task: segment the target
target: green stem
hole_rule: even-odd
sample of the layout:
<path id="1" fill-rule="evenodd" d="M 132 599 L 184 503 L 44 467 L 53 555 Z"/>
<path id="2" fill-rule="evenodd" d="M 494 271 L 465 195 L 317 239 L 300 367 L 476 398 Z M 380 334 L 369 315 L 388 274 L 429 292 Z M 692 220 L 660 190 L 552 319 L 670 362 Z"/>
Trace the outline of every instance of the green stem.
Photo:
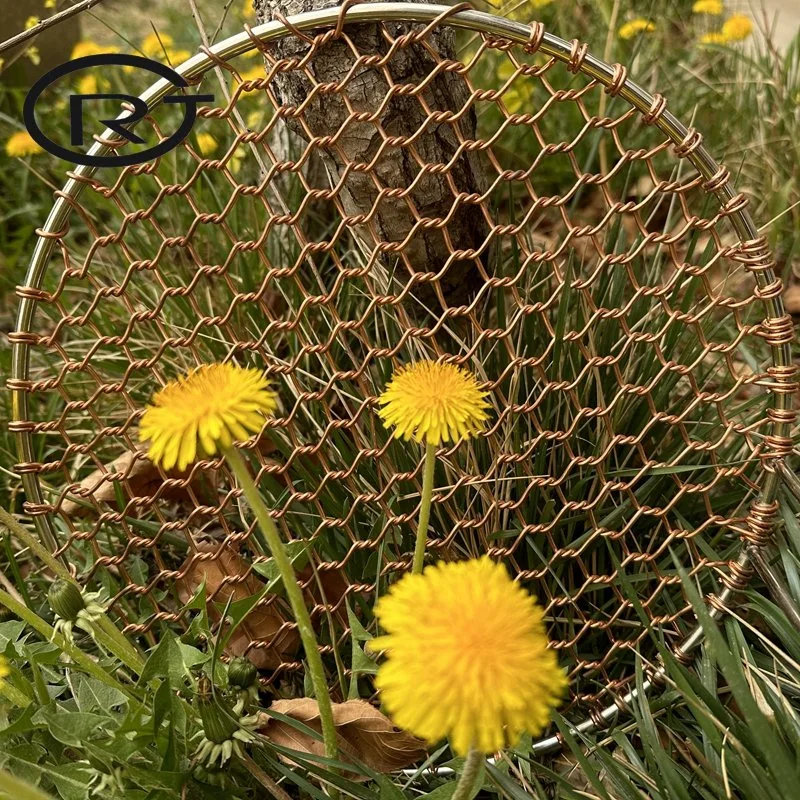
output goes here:
<path id="1" fill-rule="evenodd" d="M 239 451 L 230 446 L 223 451 L 238 481 L 244 496 L 254 512 L 280 575 L 296 621 L 307 659 L 309 671 L 319 708 L 321 725 L 327 758 L 336 758 L 338 754 L 336 735 L 331 702 L 322 662 L 310 617 L 290 559 L 285 549 L 279 533 Z"/>
<path id="2" fill-rule="evenodd" d="M 15 800 L 52 800 L 52 796 L 45 794 L 28 783 L 17 778 L 7 771 L 0 769 L 0 790 L 5 796 L 15 798 Z"/>
<path id="3" fill-rule="evenodd" d="M 57 576 L 70 581 L 74 581 L 72 577 L 64 567 L 41 543 L 4 508 L 0 507 L 0 523 L 4 525 L 14 537 L 18 539 L 43 563 Z"/>
<path id="4" fill-rule="evenodd" d="M 432 499 L 436 453 L 436 445 L 427 442 L 425 453 L 422 494 L 416 538 L 412 569 L 413 574 L 422 573 L 427 543 L 427 537 Z"/>
<path id="5" fill-rule="evenodd" d="M 484 757 L 482 753 L 473 748 L 471 748 L 467 755 L 462 773 L 455 790 L 451 797 L 451 800 L 469 800 L 473 792 Z"/>
<path id="6" fill-rule="evenodd" d="M 145 662 L 129 641 L 118 629 L 108 617 L 105 616 L 92 625 L 95 635 L 100 643 L 130 669 L 140 675 Z M 0 506 L 0 523 L 4 525 L 14 537 L 18 539 L 43 563 L 58 577 L 71 583 L 80 590 L 80 586 L 69 573 L 35 537 L 8 512 Z"/>
<path id="7" fill-rule="evenodd" d="M 53 628 L 24 605 L 16 600 L 4 590 L 0 590 L 0 605 L 5 606 L 46 640 L 51 641 L 65 654 L 69 656 L 74 662 L 86 672 L 105 684 L 130 694 L 126 688 L 119 683 L 94 661 L 60 634 L 56 632 Z"/>
<path id="8" fill-rule="evenodd" d="M 7 680 L 0 678 L 0 695 L 17 707 L 21 708 L 25 708 L 31 704 L 32 700 L 26 695 L 8 682 Z"/>
<path id="9" fill-rule="evenodd" d="M 144 660 L 130 642 L 105 613 L 100 619 L 91 624 L 96 637 L 101 636 L 105 641 L 104 646 L 132 671 L 137 675 L 141 675 L 144 667 Z"/>

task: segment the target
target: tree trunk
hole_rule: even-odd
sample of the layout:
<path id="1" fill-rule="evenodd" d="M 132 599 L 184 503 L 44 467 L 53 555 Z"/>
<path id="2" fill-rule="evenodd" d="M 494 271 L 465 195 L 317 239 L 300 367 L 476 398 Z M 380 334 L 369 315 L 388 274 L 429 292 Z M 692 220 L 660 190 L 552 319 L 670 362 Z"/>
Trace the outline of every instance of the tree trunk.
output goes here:
<path id="1" fill-rule="evenodd" d="M 318 150 L 331 186 L 336 185 L 349 165 L 350 169 L 337 196 L 341 208 L 347 216 L 370 214 L 381 189 L 406 189 L 420 173 L 420 164 L 448 164 L 459 146 L 459 140 L 475 139 L 476 119 L 473 107 L 457 121 L 430 124 L 411 145 L 385 147 L 386 137 L 409 137 L 418 131 L 430 116 L 429 111 L 461 111 L 469 99 L 469 89 L 460 75 L 443 71 L 430 83 L 422 97 L 395 95 L 384 108 L 379 120 L 363 122 L 350 119 L 335 145 Z M 366 254 L 374 253 L 377 243 L 396 243 L 405 240 L 418 218 L 443 220 L 451 213 L 457 193 L 481 193 L 486 186 L 478 154 L 464 152 L 444 175 L 425 175 L 406 198 L 383 197 L 369 223 L 352 227 Z M 419 228 L 399 254 L 386 253 L 381 265 L 401 279 L 403 266 L 408 273 L 440 272 L 454 252 L 479 248 L 486 239 L 488 228 L 479 206 L 462 203 L 444 228 Z M 373 112 L 385 101 L 390 85 L 380 68 L 362 67 L 353 75 L 341 93 L 317 93 L 304 110 L 302 119 L 288 119 L 287 124 L 304 149 L 311 136 L 332 136 L 356 112 Z M 438 314 L 442 306 L 464 304 L 482 283 L 480 258 L 453 259 L 439 282 L 419 284 L 413 291 L 421 303 Z M 430 75 L 438 60 L 420 44 L 399 48 L 385 67 L 394 84 L 418 84 Z M 307 66 L 319 85 L 340 80 L 352 67 L 355 57 L 347 42 L 339 40 L 327 43 Z M 297 107 L 307 99 L 313 85 L 308 76 L 299 70 L 275 75 L 274 90 L 281 105 Z M 252 0 L 259 22 L 272 20 L 276 12 L 287 16 L 338 4 L 332 0 Z M 390 49 L 380 25 L 362 24 L 346 28 L 347 35 L 361 55 L 385 54 Z M 443 27 L 433 32 L 427 40 L 440 59 L 455 59 L 454 31 Z M 274 46 L 278 58 L 302 57 L 309 44 L 291 35 Z M 352 171 L 353 165 L 369 162 L 383 144 L 384 148 L 372 171 Z M 386 23 L 385 27 L 394 38 L 411 30 L 408 24 Z"/>

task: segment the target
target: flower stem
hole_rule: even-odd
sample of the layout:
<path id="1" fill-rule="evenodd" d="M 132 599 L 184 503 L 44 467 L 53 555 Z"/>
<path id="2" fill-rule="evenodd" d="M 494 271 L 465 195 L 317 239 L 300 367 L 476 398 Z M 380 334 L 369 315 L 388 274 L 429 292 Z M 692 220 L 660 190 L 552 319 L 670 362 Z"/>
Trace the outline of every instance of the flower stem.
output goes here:
<path id="1" fill-rule="evenodd" d="M 423 569 L 432 498 L 436 455 L 436 444 L 426 443 L 423 478 L 423 485 L 419 517 L 412 568 L 412 574 L 420 574 Z"/>
<path id="2" fill-rule="evenodd" d="M 0 769 L 0 790 L 5 796 L 17 798 L 17 800 L 51 800 L 51 795 L 47 795 L 28 783 L 17 778 L 5 770 Z"/>
<path id="3" fill-rule="evenodd" d="M 44 564 L 58 577 L 71 583 L 80 590 L 80 587 L 72 576 L 56 558 L 23 526 L 8 512 L 0 506 L 0 523 L 16 538 L 20 541 Z M 105 614 L 99 621 L 91 624 L 103 645 L 130 669 L 140 675 L 145 662 L 133 646 Z"/>
<path id="4" fill-rule="evenodd" d="M 129 641 L 108 616 L 104 612 L 103 616 L 91 623 L 95 638 L 130 670 L 137 675 L 141 675 L 144 668 L 144 661 Z"/>
<path id="5" fill-rule="evenodd" d="M 295 618 L 304 647 L 311 679 L 318 704 L 326 754 L 327 758 L 336 758 L 338 753 L 336 735 L 331 702 L 322 662 L 310 617 L 290 559 L 285 549 L 279 533 L 240 453 L 233 446 L 223 450 L 244 495 L 255 515 L 280 575 Z"/>
<path id="6" fill-rule="evenodd" d="M 11 533 L 13 537 L 18 539 L 43 563 L 47 565 L 56 576 L 66 580 L 74 580 L 65 568 L 36 538 L 7 511 L 0 506 L 0 523 Z"/>
<path id="7" fill-rule="evenodd" d="M 450 800 L 469 800 L 473 792 L 480 770 L 484 757 L 482 753 L 472 747 L 467 755 L 462 773 L 455 790 Z"/>
<path id="8" fill-rule="evenodd" d="M 38 633 L 46 640 L 51 641 L 64 653 L 86 672 L 105 684 L 121 690 L 130 695 L 126 687 L 120 684 L 87 655 L 59 634 L 48 624 L 23 604 L 17 601 L 7 592 L 0 590 L 0 604 L 6 607 Z"/>
<path id="9" fill-rule="evenodd" d="M 0 696 L 2 696 L 8 701 L 20 708 L 26 708 L 33 702 L 30 698 L 4 679 L 0 679 Z"/>

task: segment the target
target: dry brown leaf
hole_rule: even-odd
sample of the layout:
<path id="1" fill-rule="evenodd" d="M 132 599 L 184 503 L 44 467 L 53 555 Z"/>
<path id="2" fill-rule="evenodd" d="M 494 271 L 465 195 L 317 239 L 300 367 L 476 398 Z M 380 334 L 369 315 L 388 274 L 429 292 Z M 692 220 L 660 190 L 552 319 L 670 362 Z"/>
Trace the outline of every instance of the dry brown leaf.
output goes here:
<path id="1" fill-rule="evenodd" d="M 218 605 L 245 599 L 262 593 L 265 585 L 249 568 L 248 563 L 230 546 L 211 543 L 205 543 L 198 546 L 198 552 L 215 554 L 207 560 L 198 560 L 194 554 L 188 558 L 181 567 L 182 572 L 188 565 L 188 571 L 177 583 L 179 598 L 186 604 L 205 580 L 208 614 L 215 621 L 220 620 Z M 226 653 L 236 656 L 246 656 L 258 669 L 275 669 L 288 657 L 292 657 L 299 649 L 300 639 L 296 629 L 286 629 L 276 636 L 286 621 L 277 602 L 273 602 L 268 605 L 254 607 L 233 633 L 226 648 Z M 248 648 L 252 642 L 263 642 L 269 646 Z M 226 577 L 238 577 L 242 580 L 224 582 Z"/>
<path id="2" fill-rule="evenodd" d="M 88 503 L 116 503 L 115 486 L 121 485 L 125 494 L 132 497 L 141 497 L 154 496 L 164 481 L 158 469 L 144 454 L 144 449 L 140 448 L 135 451 L 127 451 L 101 469 L 96 469 L 80 482 L 78 490 L 73 493 L 81 502 L 67 498 L 61 505 L 61 510 L 67 515 L 74 518 L 82 517 L 91 513 L 93 509 Z M 196 496 L 204 500 L 213 500 L 213 485 L 216 481 L 216 476 L 204 471 L 191 482 L 190 487 Z M 190 499 L 186 487 L 170 487 L 159 496 L 166 500 Z M 188 472 L 171 471 L 166 474 L 171 478 L 184 478 Z M 115 480 L 108 480 L 109 474 L 117 474 L 125 477 Z"/>
<path id="3" fill-rule="evenodd" d="M 298 581 L 305 585 L 304 592 L 307 602 L 313 605 L 326 605 L 334 607 L 333 616 L 346 628 L 348 624 L 347 608 L 344 600 L 349 584 L 346 578 L 341 570 L 318 570 L 316 578 L 310 564 L 297 572 Z M 318 618 L 314 619 L 317 625 L 324 624 L 324 616 L 321 622 Z"/>
<path id="4" fill-rule="evenodd" d="M 340 754 L 345 760 L 348 756 L 354 761 L 361 762 L 377 772 L 386 773 L 405 768 L 425 757 L 426 753 L 424 743 L 397 727 L 381 712 L 363 700 L 350 700 L 332 705 L 334 721 L 337 731 Z M 276 744 L 304 753 L 324 756 L 324 743 L 267 714 L 262 714 L 258 729 L 260 733 Z M 310 698 L 275 700 L 269 709 L 298 721 L 317 732 L 321 731 L 318 703 Z M 351 775 L 356 780 L 364 777 Z"/>
<path id="5" fill-rule="evenodd" d="M 788 287 L 783 294 L 783 300 L 787 313 L 794 315 L 800 315 L 800 283 L 797 283 Z"/>

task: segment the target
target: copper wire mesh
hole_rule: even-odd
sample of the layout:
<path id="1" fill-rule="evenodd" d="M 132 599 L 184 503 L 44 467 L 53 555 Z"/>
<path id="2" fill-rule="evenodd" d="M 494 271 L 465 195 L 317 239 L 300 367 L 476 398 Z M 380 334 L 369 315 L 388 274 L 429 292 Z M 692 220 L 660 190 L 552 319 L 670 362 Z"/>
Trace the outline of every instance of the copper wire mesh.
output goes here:
<path id="1" fill-rule="evenodd" d="M 202 110 L 194 132 L 211 134 L 218 145 L 213 158 L 203 158 L 193 137 L 160 161 L 79 178 L 83 194 L 61 193 L 71 206 L 69 224 L 47 236 L 54 248 L 43 282 L 18 291 L 36 306 L 35 325 L 11 336 L 30 362 L 10 383 L 28 410 L 13 425 L 34 457 L 17 466 L 35 492 L 25 506 L 83 582 L 104 584 L 128 633 L 156 641 L 163 624 L 181 628 L 189 621 L 184 584 L 205 560 L 244 558 L 214 590 L 223 604 L 236 584 L 238 600 L 258 592 L 265 562 L 249 545 L 254 524 L 221 460 L 200 461 L 186 475 L 153 470 L 137 442 L 137 421 L 153 390 L 196 364 L 227 358 L 264 369 L 274 380 L 283 408 L 245 448 L 285 538 L 310 544 L 302 577 L 333 684 L 351 674 L 348 608 L 374 631 L 368 609 L 379 591 L 409 568 L 421 481 L 421 452 L 413 445 L 389 440 L 376 415 L 376 398 L 394 368 L 425 356 L 469 366 L 491 393 L 492 425 L 477 441 L 440 448 L 429 557 L 453 559 L 488 553 L 501 560 L 546 606 L 549 632 L 572 679 L 571 713 L 579 717 L 609 702 L 630 681 L 635 647 L 651 658 L 650 627 L 676 646 L 694 623 L 676 567 L 682 565 L 705 592 L 744 585 L 750 573 L 739 559 L 742 541 L 763 545 L 770 535 L 774 508 L 768 460 L 787 453 L 785 395 L 793 390 L 793 373 L 774 357 L 791 337 L 791 320 L 775 313 L 780 292 L 763 239 L 742 240 L 735 224 L 746 203 L 741 194 L 720 202 L 729 174 L 722 168 L 709 180 L 690 162 L 702 139 L 694 130 L 678 145 L 657 126 L 666 105 L 658 96 L 645 114 L 618 96 L 628 77 L 618 65 L 610 88 L 583 73 L 586 48 L 576 42 L 565 59 L 541 55 L 542 27 L 533 25 L 527 45 L 473 33 L 458 61 L 441 59 L 430 37 L 448 23 L 446 16 L 428 27 L 378 23 L 378 51 L 361 52 L 342 24 L 311 37 L 287 27 L 298 55 L 282 59 L 254 36 L 252 52 L 264 60 L 264 77 L 241 81 L 260 60 L 211 58 L 231 82 L 231 102 Z M 261 656 L 264 684 L 284 685 L 302 672 L 291 620 L 277 594 L 262 597 L 242 649 Z M 356 218 L 345 209 L 346 182 L 315 189 L 306 168 L 313 154 L 334 152 L 375 186 L 374 214 Z M 448 176 L 452 210 L 476 208 L 484 229 L 479 242 L 466 247 L 448 235 L 452 214 L 430 219 L 414 204 L 415 190 L 433 175 Z M 398 134 L 380 121 L 397 98 L 420 105 L 427 123 L 458 144 L 451 163 L 429 163 L 419 145 L 425 131 Z M 322 138 L 304 117 L 309 104 L 281 105 L 274 77 L 301 73 L 314 95 L 323 95 L 338 126 Z M 316 75 L 314 58 L 334 41 L 349 49 L 352 69 L 333 80 Z M 423 48 L 431 67 L 429 83 L 407 85 L 394 65 L 408 48 Z M 356 83 L 365 69 L 380 70 L 386 87 L 384 108 L 360 108 Z M 463 84 L 464 107 L 444 111 L 431 104 L 433 82 L 445 73 Z M 396 207 L 416 222 L 403 240 L 387 241 L 373 220 Z M 441 264 L 414 263 L 419 237 L 439 232 L 452 258 Z M 379 164 L 398 148 L 417 177 L 414 187 L 393 183 Z M 481 192 L 458 185 L 456 164 L 470 154 L 486 177 Z M 368 130 L 373 146 L 362 161 L 347 161 L 339 142 Z M 458 299 L 447 272 L 466 262 L 474 285 Z M 306 135 L 290 141 L 282 131 L 287 118 Z M 217 88 L 209 71 L 198 89 Z M 464 133 L 474 113 L 478 136 Z"/>

